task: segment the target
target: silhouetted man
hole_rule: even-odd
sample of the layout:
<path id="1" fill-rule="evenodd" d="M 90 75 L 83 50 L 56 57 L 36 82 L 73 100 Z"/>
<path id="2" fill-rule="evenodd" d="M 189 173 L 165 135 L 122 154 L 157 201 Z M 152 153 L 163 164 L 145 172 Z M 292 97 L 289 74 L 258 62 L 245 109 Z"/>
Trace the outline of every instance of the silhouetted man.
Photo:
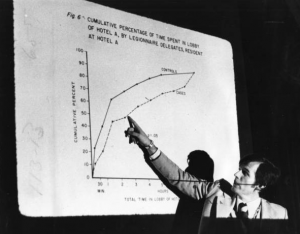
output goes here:
<path id="1" fill-rule="evenodd" d="M 193 234 L 197 234 L 198 232 L 199 222 L 201 219 L 202 212 L 205 200 L 205 198 L 198 200 L 192 198 L 181 193 L 175 193 L 180 199 L 176 211 L 171 232 L 173 234 L 180 234 L 184 233 Z M 200 180 L 204 180 L 208 182 L 213 182 L 214 167 L 214 163 L 208 154 L 208 153 L 202 150 L 197 150 L 190 152 L 187 158 L 188 167 L 184 170 L 187 172 L 196 177 Z"/>

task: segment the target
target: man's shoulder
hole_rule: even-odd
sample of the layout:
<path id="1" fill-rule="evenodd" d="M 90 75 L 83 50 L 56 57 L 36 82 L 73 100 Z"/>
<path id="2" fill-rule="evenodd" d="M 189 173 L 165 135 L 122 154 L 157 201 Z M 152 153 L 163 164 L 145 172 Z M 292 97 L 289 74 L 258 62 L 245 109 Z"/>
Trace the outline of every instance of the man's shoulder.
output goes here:
<path id="1" fill-rule="evenodd" d="M 271 207 L 274 209 L 279 210 L 285 210 L 287 209 L 282 206 L 278 204 L 267 201 L 269 200 L 262 199 L 262 202 Z"/>
<path id="2" fill-rule="evenodd" d="M 264 199 L 262 199 L 262 208 L 263 212 L 267 212 L 270 217 L 271 218 L 286 219 L 287 217 L 287 212 L 286 208 L 278 204 L 272 203 Z"/>

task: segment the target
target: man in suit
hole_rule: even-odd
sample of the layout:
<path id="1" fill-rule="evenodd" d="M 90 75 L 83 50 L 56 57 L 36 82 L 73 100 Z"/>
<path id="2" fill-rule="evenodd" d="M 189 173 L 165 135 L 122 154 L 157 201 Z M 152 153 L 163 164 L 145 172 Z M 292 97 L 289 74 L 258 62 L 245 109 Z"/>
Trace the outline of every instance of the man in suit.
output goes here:
<path id="1" fill-rule="evenodd" d="M 182 170 L 157 148 L 135 121 L 131 117 L 127 117 L 131 127 L 126 130 L 124 135 L 129 136 L 129 143 L 135 142 L 144 153 L 144 155 L 149 157 L 150 163 L 169 185 L 172 185 L 188 196 L 198 200 L 205 198 L 206 200 L 203 208 L 202 217 L 199 227 L 199 234 L 210 233 L 275 233 L 282 233 L 285 231 L 281 226 L 285 226 L 285 222 L 288 218 L 286 209 L 279 205 L 266 201 L 260 197 L 260 192 L 268 186 L 276 181 L 280 174 L 279 169 L 266 159 L 252 155 L 242 158 L 239 164 L 239 170 L 234 174 L 235 178 L 233 186 L 228 186 L 229 183 L 223 180 L 212 182 L 200 180 L 194 176 Z"/>

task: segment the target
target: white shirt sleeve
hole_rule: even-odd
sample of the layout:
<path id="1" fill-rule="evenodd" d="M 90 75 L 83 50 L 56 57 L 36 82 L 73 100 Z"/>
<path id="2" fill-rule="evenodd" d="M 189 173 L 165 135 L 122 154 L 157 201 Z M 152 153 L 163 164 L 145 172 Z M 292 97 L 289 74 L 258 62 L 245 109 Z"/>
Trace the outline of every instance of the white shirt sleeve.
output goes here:
<path id="1" fill-rule="evenodd" d="M 157 150 L 154 154 L 149 157 L 151 161 L 152 160 L 153 161 L 154 160 L 158 157 L 160 156 L 161 152 L 158 148 Z"/>

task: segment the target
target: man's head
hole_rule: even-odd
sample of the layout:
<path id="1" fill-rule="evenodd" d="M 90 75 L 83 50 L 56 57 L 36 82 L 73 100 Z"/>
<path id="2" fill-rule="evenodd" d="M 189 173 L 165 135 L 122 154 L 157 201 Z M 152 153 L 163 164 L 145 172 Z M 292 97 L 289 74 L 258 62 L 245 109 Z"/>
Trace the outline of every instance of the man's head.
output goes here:
<path id="1" fill-rule="evenodd" d="M 210 157 L 207 152 L 206 152 L 202 150 L 196 150 L 191 152 L 188 156 L 187 161 L 188 159 L 188 168 L 186 168 L 186 171 L 193 175 L 197 177 L 208 181 L 213 182 L 214 166 L 214 162 Z"/>
<path id="2" fill-rule="evenodd" d="M 239 166 L 239 170 L 235 174 L 235 179 L 234 184 L 232 188 L 232 191 L 237 194 L 241 199 L 246 197 L 250 198 L 254 196 L 258 196 L 259 192 L 263 189 L 270 185 L 274 184 L 278 178 L 280 174 L 280 170 L 276 167 L 268 160 L 258 155 L 253 154 L 246 156 L 240 160 Z"/>

